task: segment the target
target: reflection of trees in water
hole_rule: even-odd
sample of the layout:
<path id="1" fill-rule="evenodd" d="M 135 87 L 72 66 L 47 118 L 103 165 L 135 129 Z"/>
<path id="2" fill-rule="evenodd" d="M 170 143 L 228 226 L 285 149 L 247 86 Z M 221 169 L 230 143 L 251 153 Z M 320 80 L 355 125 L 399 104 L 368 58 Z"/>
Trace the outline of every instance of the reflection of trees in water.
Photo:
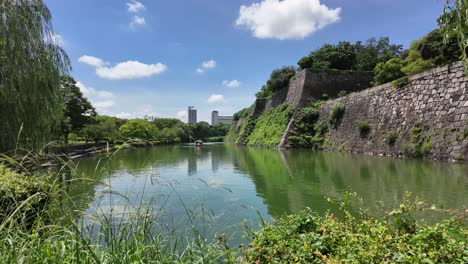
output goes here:
<path id="1" fill-rule="evenodd" d="M 189 176 L 196 175 L 198 168 L 198 164 L 203 163 L 211 164 L 212 170 L 217 170 L 222 164 L 232 164 L 228 150 L 222 145 L 207 145 L 203 147 L 183 146 L 161 146 L 149 148 L 125 149 L 118 152 L 110 159 L 104 156 L 97 156 L 80 161 L 75 178 L 67 187 L 68 193 L 71 197 L 77 208 L 83 209 L 88 207 L 89 204 L 95 196 L 95 190 L 96 186 L 103 182 L 108 178 L 119 172 L 135 175 L 142 171 L 148 170 L 148 174 L 155 174 L 157 177 L 159 171 L 165 168 L 181 168 L 186 167 Z"/>
<path id="2" fill-rule="evenodd" d="M 368 207 L 378 214 L 382 213 L 377 207 L 378 201 L 383 201 L 387 208 L 393 208 L 399 205 L 402 201 L 406 191 L 410 191 L 421 198 L 430 202 L 452 208 L 461 208 L 467 203 L 466 176 L 467 166 L 462 164 L 453 164 L 416 160 L 399 160 L 388 158 L 347 155 L 296 150 L 283 153 L 278 151 L 265 149 L 241 149 L 235 150 L 234 163 L 237 168 L 250 176 L 256 187 L 257 193 L 262 197 L 269 208 L 270 213 L 275 216 L 287 213 L 292 213 L 308 207 L 320 212 L 335 208 L 326 202 L 325 196 L 335 199 L 341 199 L 345 191 L 349 190 L 357 193 L 361 196 Z"/>
<path id="3" fill-rule="evenodd" d="M 84 198 L 74 200 L 82 208 L 86 208 L 94 198 L 96 185 L 108 177 L 120 172 L 138 175 L 138 171 L 147 170 L 157 174 L 165 169 L 175 169 L 190 175 L 196 175 L 198 170 L 209 168 L 215 173 L 223 167 L 223 173 L 230 173 L 229 177 L 240 177 L 247 174 L 255 186 L 257 195 L 262 198 L 272 216 L 293 213 L 308 207 L 320 212 L 328 210 L 337 211 L 337 207 L 327 202 L 325 196 L 330 197 L 335 200 L 341 199 L 346 190 L 357 192 L 370 209 L 377 210 L 377 201 L 383 201 L 387 207 L 395 207 L 401 202 L 406 191 L 411 191 L 421 198 L 436 204 L 440 204 L 453 208 L 462 208 L 467 202 L 467 165 L 442 163 L 417 160 L 398 160 L 387 158 L 315 152 L 304 150 L 298 150 L 282 152 L 269 149 L 241 148 L 229 145 L 207 145 L 202 147 L 182 146 L 164 146 L 152 148 L 132 149 L 124 150 L 116 154 L 112 160 L 95 158 L 81 161 L 78 171 L 80 176 L 92 179 L 94 181 L 74 181 L 69 187 L 71 196 L 82 195 Z M 161 175 L 168 178 L 172 175 Z"/>

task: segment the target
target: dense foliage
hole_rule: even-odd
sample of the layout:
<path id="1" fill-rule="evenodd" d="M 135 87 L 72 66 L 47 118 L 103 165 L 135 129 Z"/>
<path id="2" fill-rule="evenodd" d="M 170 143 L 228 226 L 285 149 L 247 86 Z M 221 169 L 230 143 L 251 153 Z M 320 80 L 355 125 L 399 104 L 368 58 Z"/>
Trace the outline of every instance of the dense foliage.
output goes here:
<path id="1" fill-rule="evenodd" d="M 387 221 L 370 217 L 363 212 L 358 216 L 354 216 L 342 205 L 342 209 L 345 217 L 341 218 L 329 213 L 322 217 L 309 209 L 305 210 L 300 213 L 282 218 L 273 225 L 267 224 L 259 231 L 254 233 L 254 239 L 249 248 L 245 253 L 245 263 L 393 263 L 466 263 L 468 259 L 468 254 L 466 242 L 466 232 L 464 232 L 460 222 L 456 220 L 443 221 L 433 225 L 428 225 L 422 221 L 416 221 L 412 214 L 417 210 L 424 210 L 419 201 L 413 202 L 409 200 L 390 213 Z"/>
<path id="2" fill-rule="evenodd" d="M 61 84 L 62 86 L 62 93 L 64 108 L 63 116 L 61 124 L 61 131 L 63 135 L 65 143 L 68 143 L 68 138 L 70 133 L 77 133 L 83 129 L 85 125 L 93 123 L 93 117 L 97 116 L 94 108 L 87 98 L 85 98 L 80 90 L 76 85 L 76 81 L 71 77 L 67 76 L 62 78 Z"/>
<path id="3" fill-rule="evenodd" d="M 301 109 L 297 114 L 293 123 L 293 130 L 291 134 L 288 138 L 289 145 L 295 148 L 307 148 L 317 150 L 321 150 L 325 141 L 325 137 L 328 131 L 328 124 L 324 120 L 320 120 L 320 112 L 317 107 L 323 102 L 320 101 L 315 102 L 309 107 Z"/>
<path id="4" fill-rule="evenodd" d="M 282 104 L 264 114 L 258 118 L 254 124 L 253 130 L 249 135 L 247 141 L 247 145 L 251 146 L 255 146 L 274 147 L 280 143 L 281 136 L 284 132 L 294 111 L 291 105 L 286 104 Z"/>
<path id="5" fill-rule="evenodd" d="M 403 57 L 405 54 L 401 45 L 391 44 L 388 37 L 380 38 L 379 39 L 371 38 L 364 43 L 359 41 L 354 44 L 346 41 L 339 42 L 338 45 L 326 44 L 319 49 L 300 59 L 298 63 L 301 69 L 311 69 L 314 71 L 320 71 L 332 69 L 335 70 L 347 70 L 372 71 L 379 62 L 383 62 L 396 57 Z"/>
<path id="6" fill-rule="evenodd" d="M 278 69 L 274 70 L 271 74 L 269 79 L 266 84 L 262 87 L 261 91 L 256 94 L 257 98 L 270 98 L 274 93 L 279 91 L 284 88 L 287 88 L 289 84 L 290 79 L 296 74 L 296 69 L 291 66 L 287 66 L 289 67 L 285 67 Z"/>
<path id="7" fill-rule="evenodd" d="M 34 221 L 36 217 L 44 211 L 49 205 L 50 200 L 56 198 L 55 195 L 58 187 L 52 183 L 50 177 L 47 175 L 27 175 L 9 170 L 4 166 L 0 164 L 0 225 L 8 219 L 17 223 L 29 224 Z"/>
<path id="8" fill-rule="evenodd" d="M 1 2 L 0 7 L 0 121 L 0 151 L 12 150 L 17 145 L 30 148 L 37 148 L 51 139 L 52 132 L 59 129 L 62 112 L 62 99 L 60 85 L 61 76 L 67 74 L 69 70 L 69 61 L 66 54 L 53 40 L 54 33 L 52 28 L 50 12 L 42 0 L 10 0 Z"/>
<path id="9" fill-rule="evenodd" d="M 461 57 L 460 58 L 463 62 L 465 66 L 465 71 L 468 72 L 468 30 L 468 0 L 446 0 L 446 3 L 444 13 L 440 20 L 441 28 L 444 33 L 444 39 L 446 43 L 451 41 L 451 39 L 456 39 L 461 53 Z"/>

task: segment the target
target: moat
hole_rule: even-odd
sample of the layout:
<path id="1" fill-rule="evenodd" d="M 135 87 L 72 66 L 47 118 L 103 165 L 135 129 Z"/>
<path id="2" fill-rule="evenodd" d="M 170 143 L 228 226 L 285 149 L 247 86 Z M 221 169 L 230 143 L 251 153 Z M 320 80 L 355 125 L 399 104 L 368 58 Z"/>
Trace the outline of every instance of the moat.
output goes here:
<path id="1" fill-rule="evenodd" d="M 258 227 L 261 217 L 266 220 L 297 212 L 308 207 L 320 213 L 330 210 L 338 214 L 338 206 L 332 202 L 340 201 L 347 191 L 357 192 L 372 215 L 380 216 L 401 204 L 407 191 L 437 207 L 462 209 L 468 203 L 468 164 L 456 164 L 418 160 L 408 160 L 296 150 L 284 152 L 268 149 L 244 148 L 221 144 L 211 144 L 201 147 L 186 145 L 122 150 L 110 160 L 95 157 L 79 162 L 78 174 L 90 179 L 76 181 L 69 186 L 69 193 L 80 210 L 84 210 L 84 215 L 101 216 L 111 214 L 118 217 L 139 206 L 151 207 L 158 221 L 168 226 L 184 226 L 190 221 L 208 235 L 220 232 L 231 234 L 229 230 L 238 230 L 244 220 L 250 225 Z M 351 202 L 351 209 L 356 210 L 359 205 Z"/>

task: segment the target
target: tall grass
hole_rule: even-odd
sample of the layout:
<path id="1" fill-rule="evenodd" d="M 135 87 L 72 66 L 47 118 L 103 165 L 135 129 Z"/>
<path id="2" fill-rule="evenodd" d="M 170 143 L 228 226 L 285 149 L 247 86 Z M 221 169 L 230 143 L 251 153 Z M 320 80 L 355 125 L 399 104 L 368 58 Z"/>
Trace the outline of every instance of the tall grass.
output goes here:
<path id="1" fill-rule="evenodd" d="M 109 181 L 98 183 L 110 187 L 101 194 L 109 196 L 109 206 L 97 205 L 91 210 L 85 210 L 74 204 L 76 197 L 70 197 L 63 187 L 73 181 L 90 181 L 90 179 L 82 178 L 76 172 L 77 165 L 66 156 L 48 155 L 45 151 L 31 152 L 21 150 L 23 157 L 1 155 L 0 164 L 7 164 L 14 176 L 32 180 L 38 177 L 47 178 L 51 185 L 58 187 L 59 194 L 50 199 L 47 207 L 37 208 L 34 202 L 36 197 L 46 195 L 47 190 L 38 188 L 36 193 L 25 199 L 21 196 L 10 205 L 11 210 L 0 219 L 0 263 L 230 263 L 235 261 L 236 254 L 230 251 L 226 239 L 222 235 L 216 240 L 214 234 L 206 230 L 200 230 L 199 226 L 211 226 L 206 222 L 214 218 L 213 212 L 205 208 L 189 208 L 179 196 L 173 182 L 161 183 L 162 179 L 156 179 L 157 184 L 167 184 L 171 186 L 172 193 L 160 196 L 156 199 L 135 204 L 125 195 L 112 191 Z M 110 174 L 109 164 L 118 152 L 133 145 L 146 143 L 132 141 L 122 145 L 100 157 L 95 170 Z M 165 216 L 168 198 L 171 195 L 176 197 L 185 212 L 184 219 L 171 219 Z M 16 216 L 24 214 L 24 208 L 35 208 L 34 217 L 22 218 Z M 38 171 L 44 162 L 55 165 L 54 169 Z M 142 198 L 146 187 L 141 192 Z"/>

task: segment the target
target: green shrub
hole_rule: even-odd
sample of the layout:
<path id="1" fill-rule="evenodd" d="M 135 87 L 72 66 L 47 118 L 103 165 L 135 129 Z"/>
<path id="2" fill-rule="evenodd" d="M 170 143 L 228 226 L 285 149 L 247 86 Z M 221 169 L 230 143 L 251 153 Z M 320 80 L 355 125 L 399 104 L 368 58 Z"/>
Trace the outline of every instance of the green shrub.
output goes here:
<path id="1" fill-rule="evenodd" d="M 288 143 L 294 148 L 306 148 L 316 150 L 322 150 L 325 140 L 323 137 L 317 136 L 301 135 L 299 136 L 289 136 L 288 139 Z"/>
<path id="2" fill-rule="evenodd" d="M 394 146 L 398 138 L 398 133 L 394 131 L 388 131 L 385 137 L 384 141 L 387 145 L 392 146 Z"/>
<path id="3" fill-rule="evenodd" d="M 51 183 L 50 177 L 45 174 L 28 176 L 24 174 L 14 172 L 0 165 L 0 223 L 10 218 L 10 221 L 23 222 L 29 225 L 40 215 L 42 215 L 48 206 L 50 201 L 54 198 L 57 193 L 57 186 Z"/>
<path id="4" fill-rule="evenodd" d="M 433 225 L 428 225 L 421 221 L 415 221 L 412 215 L 414 210 L 425 210 L 419 208 L 419 201 L 404 204 L 388 215 L 389 222 L 370 217 L 363 213 L 358 217 L 354 217 L 346 208 L 342 209 L 345 215 L 344 219 L 338 218 L 331 213 L 321 216 L 309 209 L 294 215 L 283 217 L 273 225 L 269 224 L 263 226 L 262 230 L 254 233 L 254 240 L 244 254 L 245 263 L 407 263 L 467 263 L 466 237 L 460 222 L 454 219 L 443 221 Z"/>
<path id="5" fill-rule="evenodd" d="M 407 76 L 400 78 L 396 80 L 392 81 L 392 83 L 391 83 L 394 88 L 402 88 L 407 85 L 410 84 L 410 80 L 408 76 Z"/>
<path id="6" fill-rule="evenodd" d="M 420 124 L 416 124 L 411 130 L 411 143 L 408 150 L 407 149 L 407 154 L 414 157 L 422 157 L 426 156 L 430 153 L 431 149 L 431 144 L 428 135 L 425 134 L 423 129 Z"/>
<path id="7" fill-rule="evenodd" d="M 405 76 L 403 72 L 402 73 L 402 69 L 405 65 L 403 60 L 398 58 L 394 58 L 384 62 L 378 63 L 374 70 L 374 82 L 373 80 L 374 85 L 378 85 L 387 83 Z"/>
<path id="8" fill-rule="evenodd" d="M 464 129 L 464 139 L 467 140 L 468 138 L 468 129 Z"/>
<path id="9" fill-rule="evenodd" d="M 248 130 L 252 129 L 251 133 L 247 139 L 247 145 L 251 146 L 255 146 L 274 147 L 280 143 L 281 137 L 285 131 L 291 117 L 294 111 L 293 107 L 287 104 L 283 104 L 270 110 L 262 115 L 253 123 L 248 125 L 250 126 L 245 129 Z"/>
<path id="10" fill-rule="evenodd" d="M 294 124 L 294 130 L 298 133 L 302 134 L 303 133 L 312 133 L 313 135 L 314 126 L 317 121 L 318 120 L 320 115 L 320 111 L 318 109 L 311 107 L 300 109 L 295 119 Z"/>
<path id="11" fill-rule="evenodd" d="M 330 114 L 330 123 L 336 127 L 341 120 L 344 115 L 346 109 L 344 104 L 340 103 L 337 103 L 332 106 Z"/>
<path id="12" fill-rule="evenodd" d="M 371 129 L 368 123 L 364 121 L 357 121 L 357 125 L 359 133 L 361 137 L 367 137 L 371 130 Z"/>

